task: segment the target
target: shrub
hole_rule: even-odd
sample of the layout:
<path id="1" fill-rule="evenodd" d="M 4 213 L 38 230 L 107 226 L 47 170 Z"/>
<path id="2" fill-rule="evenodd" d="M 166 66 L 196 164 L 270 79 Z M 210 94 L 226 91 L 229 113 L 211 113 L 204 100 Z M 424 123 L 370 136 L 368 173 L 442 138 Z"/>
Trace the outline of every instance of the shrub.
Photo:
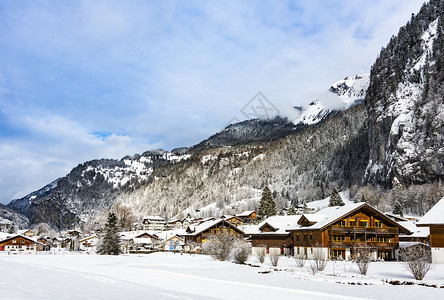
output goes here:
<path id="1" fill-rule="evenodd" d="M 242 264 L 246 263 L 245 262 L 248 258 L 251 252 L 251 248 L 247 242 L 243 239 L 240 238 L 234 242 L 232 251 L 232 255 L 233 259 L 236 263 Z"/>
<path id="2" fill-rule="evenodd" d="M 231 256 L 234 243 L 237 237 L 233 235 L 226 233 L 215 235 L 211 235 L 208 239 L 202 246 L 203 252 L 208 254 L 214 259 L 223 261 L 228 260 Z"/>
<path id="3" fill-rule="evenodd" d="M 425 276 L 427 272 L 431 270 L 432 266 L 429 250 L 425 246 L 417 245 L 400 250 L 400 257 L 404 262 L 406 269 L 418 280 L 422 280 Z"/>
<path id="4" fill-rule="evenodd" d="M 360 251 L 359 251 L 358 255 L 355 260 L 356 263 L 360 272 L 362 275 L 366 275 L 368 270 L 369 265 L 371 261 L 371 252 L 366 248 Z"/>
<path id="5" fill-rule="evenodd" d="M 280 256 L 279 254 L 274 253 L 269 255 L 271 263 L 275 268 L 278 264 Z"/>
<path id="6" fill-rule="evenodd" d="M 258 248 L 257 250 L 256 248 L 256 255 L 258 258 L 260 262 L 260 263 L 264 263 L 265 259 L 266 251 L 266 245 L 262 244 L 260 244 Z"/>
<path id="7" fill-rule="evenodd" d="M 313 249 L 315 250 L 314 251 L 313 257 L 315 264 L 316 268 L 318 271 L 322 271 L 325 269 L 328 262 L 328 261 L 325 254 L 323 252 L 321 248 L 317 247 Z"/>
<path id="8" fill-rule="evenodd" d="M 297 257 L 295 258 L 296 264 L 299 268 L 305 267 L 304 266 L 306 262 L 306 259 L 302 257 Z"/>

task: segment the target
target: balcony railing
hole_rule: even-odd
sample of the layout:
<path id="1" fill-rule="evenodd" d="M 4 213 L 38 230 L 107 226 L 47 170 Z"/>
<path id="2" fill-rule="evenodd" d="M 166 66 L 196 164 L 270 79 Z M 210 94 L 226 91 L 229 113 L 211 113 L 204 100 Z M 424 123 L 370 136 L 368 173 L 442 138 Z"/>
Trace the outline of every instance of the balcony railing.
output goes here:
<path id="1" fill-rule="evenodd" d="M 355 246 L 359 248 L 366 247 L 390 248 L 396 247 L 398 246 L 398 242 L 394 241 L 386 242 L 366 241 L 368 242 L 359 241 L 353 242 L 355 241 L 346 240 L 344 241 L 329 241 L 330 246 L 341 247 L 355 247 Z"/>
<path id="2" fill-rule="evenodd" d="M 394 234 L 398 233 L 398 228 L 396 227 L 385 227 L 379 228 L 381 227 L 373 227 L 367 226 L 369 227 L 362 227 L 358 226 L 354 227 L 346 226 L 339 226 L 335 225 L 331 227 L 331 232 L 336 232 L 347 233 L 354 232 L 358 233 L 362 233 L 367 232 L 365 233 L 386 234 Z"/>

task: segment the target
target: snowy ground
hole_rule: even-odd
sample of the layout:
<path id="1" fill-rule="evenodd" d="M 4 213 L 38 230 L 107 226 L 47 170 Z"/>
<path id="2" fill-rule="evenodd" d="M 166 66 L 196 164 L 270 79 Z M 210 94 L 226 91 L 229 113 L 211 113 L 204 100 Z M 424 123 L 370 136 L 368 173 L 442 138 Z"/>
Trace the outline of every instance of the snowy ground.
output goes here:
<path id="1" fill-rule="evenodd" d="M 152 299 L 282 299 L 291 297 L 301 299 L 348 299 L 352 298 L 389 299 L 417 299 L 420 295 L 427 299 L 444 299 L 444 288 L 434 288 L 417 285 L 392 285 L 384 282 L 386 279 L 415 282 L 399 262 L 371 263 L 368 276 L 359 275 L 356 266 L 347 262 L 330 262 L 322 274 L 310 275 L 308 262 L 303 269 L 297 268 L 292 258 L 281 258 L 277 268 L 273 268 L 267 259 L 265 263 L 259 267 L 216 261 L 207 256 L 165 253 L 157 253 L 142 256 L 136 255 L 129 256 L 45 255 L 0 255 L 0 299 L 79 299 L 79 297 L 90 299 L 127 299 L 141 297 Z M 438 265 L 426 275 L 424 283 L 444 286 L 444 265 Z M 252 257 L 248 263 L 259 265 L 257 258 Z"/>

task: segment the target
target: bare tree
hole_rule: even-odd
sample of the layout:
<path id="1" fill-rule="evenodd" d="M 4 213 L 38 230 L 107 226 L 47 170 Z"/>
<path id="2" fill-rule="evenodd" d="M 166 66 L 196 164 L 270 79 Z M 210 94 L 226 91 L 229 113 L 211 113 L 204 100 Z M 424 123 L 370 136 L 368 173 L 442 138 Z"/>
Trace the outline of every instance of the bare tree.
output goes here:
<path id="1" fill-rule="evenodd" d="M 430 252 L 425 246 L 419 244 L 415 246 L 410 247 L 400 250 L 400 257 L 404 262 L 406 269 L 418 280 L 422 280 L 425 276 L 427 272 L 431 270 L 432 266 Z"/>
<path id="2" fill-rule="evenodd" d="M 208 254 L 214 259 L 223 261 L 227 260 L 231 257 L 234 244 L 237 238 L 236 236 L 226 233 L 221 233 L 223 234 L 211 235 L 206 242 L 202 245 L 204 253 Z"/>
<path id="3" fill-rule="evenodd" d="M 359 251 L 355 261 L 358 266 L 358 268 L 360 272 L 362 275 L 366 275 L 368 270 L 369 265 L 371 261 L 371 253 L 368 248 L 364 248 L 364 249 Z"/>
<path id="4" fill-rule="evenodd" d="M 132 229 L 132 225 L 134 221 L 134 217 L 131 209 L 127 206 L 117 204 L 114 206 L 114 210 L 117 216 L 119 221 L 119 225 L 122 230 L 130 230 Z"/>
<path id="5" fill-rule="evenodd" d="M 276 253 L 273 253 L 269 255 L 270 260 L 271 264 L 275 267 L 277 266 L 279 261 L 280 255 Z"/>
<path id="6" fill-rule="evenodd" d="M 266 247 L 268 247 L 264 244 L 259 244 L 257 249 L 256 251 L 256 255 L 258 258 L 260 262 L 260 263 L 264 263 L 265 259 L 266 251 Z"/>

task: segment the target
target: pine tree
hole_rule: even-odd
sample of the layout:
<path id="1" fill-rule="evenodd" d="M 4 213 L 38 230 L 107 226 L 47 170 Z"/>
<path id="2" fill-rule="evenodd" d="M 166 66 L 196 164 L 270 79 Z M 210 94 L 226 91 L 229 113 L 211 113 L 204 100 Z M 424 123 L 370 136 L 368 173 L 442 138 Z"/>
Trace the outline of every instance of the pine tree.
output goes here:
<path id="1" fill-rule="evenodd" d="M 288 211 L 288 215 L 296 215 L 297 213 L 295 207 L 292 205 L 291 205 Z"/>
<path id="2" fill-rule="evenodd" d="M 263 220 L 264 219 L 270 216 L 276 215 L 277 213 L 276 208 L 276 204 L 274 200 L 271 192 L 267 185 L 263 190 L 262 195 L 262 196 L 258 210 L 259 219 Z"/>
<path id="3" fill-rule="evenodd" d="M 336 188 L 333 188 L 331 192 L 330 197 L 329 206 L 343 206 L 344 204 L 344 203 L 338 192 Z"/>
<path id="4" fill-rule="evenodd" d="M 403 208 L 400 202 L 397 200 L 394 205 L 393 214 L 394 214 L 398 215 L 402 217 L 403 215 Z"/>
<path id="5" fill-rule="evenodd" d="M 107 223 L 105 226 L 101 239 L 101 242 L 99 246 L 98 252 L 101 254 L 116 255 L 120 255 L 120 239 L 118 233 L 118 219 L 115 213 L 110 212 L 108 216 Z"/>

